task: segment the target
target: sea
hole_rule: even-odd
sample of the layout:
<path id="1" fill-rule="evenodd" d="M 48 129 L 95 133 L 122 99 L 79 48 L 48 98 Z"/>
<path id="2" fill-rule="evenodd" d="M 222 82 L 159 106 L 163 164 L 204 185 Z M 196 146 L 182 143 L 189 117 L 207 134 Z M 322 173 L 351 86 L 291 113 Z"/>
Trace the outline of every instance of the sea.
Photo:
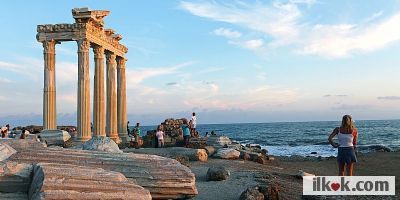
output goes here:
<path id="1" fill-rule="evenodd" d="M 328 157 L 337 155 L 337 149 L 333 148 L 328 142 L 328 138 L 334 128 L 340 126 L 340 121 L 322 121 L 318 122 L 285 122 L 263 123 L 248 123 L 226 124 L 201 124 L 197 125 L 197 129 L 202 137 L 208 132 L 214 131 L 217 135 L 223 135 L 227 136 L 233 140 L 242 144 L 257 144 L 268 151 L 269 155 L 282 156 L 294 156 L 294 155 L 307 157 L 311 156 L 316 157 Z M 364 153 L 387 150 L 396 151 L 400 151 L 400 120 L 361 120 L 355 122 L 358 132 L 358 151 Z M 157 126 L 143 126 L 142 130 L 144 134 L 149 130 L 154 130 Z"/>

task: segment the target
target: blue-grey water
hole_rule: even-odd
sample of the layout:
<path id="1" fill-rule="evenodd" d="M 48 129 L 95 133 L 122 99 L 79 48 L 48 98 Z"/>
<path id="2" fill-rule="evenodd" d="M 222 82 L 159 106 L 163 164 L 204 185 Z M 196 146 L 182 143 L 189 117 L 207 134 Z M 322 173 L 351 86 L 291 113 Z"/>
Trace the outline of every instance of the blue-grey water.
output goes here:
<path id="1" fill-rule="evenodd" d="M 311 156 L 331 156 L 337 154 L 337 150 L 333 148 L 328 144 L 327 139 L 334 128 L 340 126 L 340 121 L 327 121 L 323 122 L 291 122 L 269 123 L 252 123 L 230 124 L 202 124 L 198 125 L 197 129 L 203 137 L 206 132 L 214 131 L 219 135 L 225 135 L 229 137 L 233 140 L 245 144 L 258 144 L 268 150 L 269 154 L 274 155 L 288 156 L 292 155 Z M 377 150 L 384 146 L 396 151 L 400 149 L 400 120 L 361 120 L 355 122 L 359 133 L 358 140 L 358 149 L 363 152 L 368 152 Z M 152 130 L 156 126 L 146 126 L 142 128 L 144 133 L 148 130 Z M 310 154 L 315 151 L 318 154 Z"/>

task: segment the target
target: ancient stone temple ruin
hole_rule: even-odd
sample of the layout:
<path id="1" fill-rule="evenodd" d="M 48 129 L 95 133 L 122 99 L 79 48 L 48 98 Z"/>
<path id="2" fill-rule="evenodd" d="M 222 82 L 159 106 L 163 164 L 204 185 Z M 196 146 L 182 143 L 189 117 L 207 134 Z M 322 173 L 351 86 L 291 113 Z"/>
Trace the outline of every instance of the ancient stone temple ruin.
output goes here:
<path id="1" fill-rule="evenodd" d="M 94 55 L 95 70 L 94 74 L 93 117 L 93 136 L 98 136 L 103 137 L 107 136 L 118 142 L 126 140 L 127 136 L 126 123 L 126 81 L 125 68 L 127 48 L 119 42 L 122 38 L 120 34 L 116 34 L 114 30 L 105 28 L 103 18 L 109 14 L 109 11 L 99 10 L 90 10 L 87 8 L 76 8 L 71 11 L 76 23 L 68 24 L 46 24 L 37 26 L 37 40 L 43 44 L 44 50 L 44 80 L 43 103 L 43 130 L 52 130 L 57 129 L 56 110 L 56 82 L 55 71 L 56 67 L 55 56 L 56 44 L 68 41 L 77 41 L 78 67 L 77 116 L 77 127 L 78 135 L 77 140 L 86 141 L 92 137 L 91 129 L 90 90 L 89 59 L 89 49 L 92 48 Z M 104 84 L 104 59 L 106 56 L 106 91 Z"/>

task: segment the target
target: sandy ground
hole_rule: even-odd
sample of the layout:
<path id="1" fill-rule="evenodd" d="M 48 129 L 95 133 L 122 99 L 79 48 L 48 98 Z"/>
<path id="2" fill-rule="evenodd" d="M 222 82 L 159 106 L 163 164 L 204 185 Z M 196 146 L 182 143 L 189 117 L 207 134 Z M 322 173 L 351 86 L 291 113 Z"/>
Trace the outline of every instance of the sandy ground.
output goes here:
<path id="1" fill-rule="evenodd" d="M 240 194 L 249 187 L 273 181 L 280 185 L 282 199 L 302 199 L 302 180 L 292 176 L 300 170 L 318 175 L 337 175 L 337 169 L 336 158 L 331 158 L 322 160 L 314 159 L 295 159 L 279 158 L 264 165 L 249 161 L 237 160 L 224 160 L 211 158 L 206 162 L 190 162 L 190 167 L 196 176 L 196 183 L 199 194 L 193 199 L 202 200 L 234 200 L 239 199 Z M 355 167 L 354 175 L 383 176 L 396 176 L 396 196 L 337 196 L 325 197 L 321 199 L 400 199 L 400 152 L 376 152 L 378 153 L 360 154 L 358 157 L 358 162 Z M 232 173 L 228 180 L 213 182 L 207 182 L 205 177 L 207 171 L 210 166 L 224 166 Z"/>

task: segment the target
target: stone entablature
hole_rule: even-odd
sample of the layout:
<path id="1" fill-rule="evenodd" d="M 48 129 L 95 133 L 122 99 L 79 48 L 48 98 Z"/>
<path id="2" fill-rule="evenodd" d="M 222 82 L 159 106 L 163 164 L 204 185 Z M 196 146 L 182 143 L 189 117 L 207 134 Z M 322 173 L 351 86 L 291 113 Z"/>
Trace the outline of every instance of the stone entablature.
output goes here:
<path id="1" fill-rule="evenodd" d="M 116 34 L 106 35 L 108 29 L 103 29 L 95 26 L 89 23 L 75 23 L 73 24 L 55 24 L 37 25 L 37 40 L 40 42 L 51 40 L 54 40 L 59 42 L 66 41 L 76 41 L 82 39 L 87 39 L 91 42 L 104 47 L 106 50 L 114 52 L 117 55 L 122 57 L 128 52 L 128 48 L 118 42 L 122 39 L 122 35 Z"/>

